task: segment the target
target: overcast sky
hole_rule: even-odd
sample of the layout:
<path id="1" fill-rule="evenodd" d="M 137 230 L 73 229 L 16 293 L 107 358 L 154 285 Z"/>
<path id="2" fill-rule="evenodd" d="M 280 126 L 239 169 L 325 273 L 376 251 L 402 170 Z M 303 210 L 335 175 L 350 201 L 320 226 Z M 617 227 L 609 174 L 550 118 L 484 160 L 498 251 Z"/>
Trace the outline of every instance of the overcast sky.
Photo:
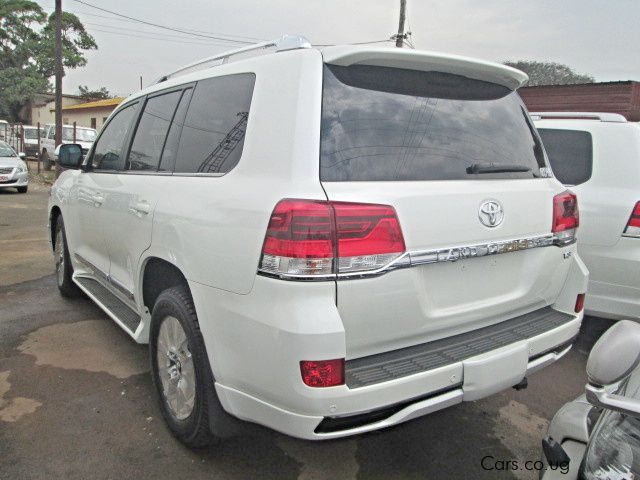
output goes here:
<path id="1" fill-rule="evenodd" d="M 415 48 L 467 55 L 495 61 L 524 59 L 553 61 L 567 64 L 578 72 L 594 75 L 597 81 L 640 80 L 640 0 L 408 0 L 408 24 Z M 177 28 L 202 31 L 206 35 L 217 35 L 273 39 L 284 33 L 303 34 L 313 43 L 346 43 L 386 39 L 397 30 L 399 0 L 193 0 L 85 0 L 90 3 L 130 16 Z M 69 71 L 64 80 L 64 93 L 76 93 L 80 84 L 95 88 L 105 86 L 113 94 L 126 95 L 138 89 L 141 74 L 145 86 L 169 71 L 192 61 L 236 46 L 221 46 L 220 42 L 166 31 L 118 18 L 72 0 L 63 0 L 63 9 L 76 13 L 96 39 L 99 49 L 88 53 L 87 68 Z M 38 0 L 48 13 L 53 10 L 53 0 Z"/>

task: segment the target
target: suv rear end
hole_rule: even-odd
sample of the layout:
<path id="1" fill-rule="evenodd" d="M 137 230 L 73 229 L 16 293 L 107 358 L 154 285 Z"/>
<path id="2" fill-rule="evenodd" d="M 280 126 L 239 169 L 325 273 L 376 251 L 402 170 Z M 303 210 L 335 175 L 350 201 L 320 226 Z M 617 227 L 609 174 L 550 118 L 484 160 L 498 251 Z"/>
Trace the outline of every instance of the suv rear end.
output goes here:
<path id="1" fill-rule="evenodd" d="M 221 403 L 227 412 L 297 437 L 312 439 L 336 438 L 389 426 L 467 400 L 476 400 L 518 383 L 527 375 L 563 356 L 579 330 L 588 273 L 576 253 L 575 236 L 578 218 L 576 198 L 551 176 L 539 138 L 515 90 L 527 76 L 507 67 L 464 58 L 410 51 L 333 46 L 322 51 L 306 50 L 277 53 L 268 71 L 281 72 L 278 81 L 267 80 L 258 67 L 243 156 L 235 169 L 218 180 L 217 192 L 207 188 L 207 193 L 235 203 L 230 210 L 221 204 L 202 218 L 202 230 L 241 214 L 244 226 L 233 229 L 235 241 L 216 230 L 213 255 L 230 268 L 214 271 L 203 256 L 199 275 L 187 276 L 199 317 L 212 319 L 211 325 L 201 324 Z M 251 263 L 255 231 L 262 231 L 257 277 L 248 286 L 240 270 Z M 167 222 L 174 214 L 160 200 L 155 217 Z M 177 226 L 154 234 L 154 242 L 176 236 Z M 245 253 L 217 253 L 232 245 Z M 237 188 L 257 192 L 252 201 Z M 263 56 L 254 65 L 267 63 Z"/>
<path id="2" fill-rule="evenodd" d="M 532 113 L 553 169 L 558 179 L 578 195 L 581 209 L 581 222 L 578 246 L 580 254 L 590 272 L 589 288 L 585 306 L 587 313 L 612 319 L 631 318 L 640 319 L 640 125 L 616 114 L 579 112 Z"/>

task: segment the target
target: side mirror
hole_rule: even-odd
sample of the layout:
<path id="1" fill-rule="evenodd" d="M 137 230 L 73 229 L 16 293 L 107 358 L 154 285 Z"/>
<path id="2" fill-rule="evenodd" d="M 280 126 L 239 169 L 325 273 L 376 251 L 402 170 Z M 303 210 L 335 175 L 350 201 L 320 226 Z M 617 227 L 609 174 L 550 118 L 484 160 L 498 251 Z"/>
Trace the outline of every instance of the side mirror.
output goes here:
<path id="1" fill-rule="evenodd" d="M 20 159 L 25 160 L 26 158 L 26 154 L 23 152 L 19 152 L 18 155 Z"/>
<path id="2" fill-rule="evenodd" d="M 588 383 L 586 389 L 586 399 L 595 406 L 612 410 L 628 415 L 640 418 L 640 401 L 620 395 L 611 394 L 606 391 L 605 387 L 615 384 L 629 377 L 640 363 L 640 324 L 627 320 L 622 320 L 607 330 L 592 348 L 587 364 Z"/>
<path id="3" fill-rule="evenodd" d="M 76 169 L 80 168 L 81 163 L 83 159 L 82 148 L 79 144 L 60 144 L 57 149 L 58 160 L 58 164 L 62 167 L 66 169 Z"/>

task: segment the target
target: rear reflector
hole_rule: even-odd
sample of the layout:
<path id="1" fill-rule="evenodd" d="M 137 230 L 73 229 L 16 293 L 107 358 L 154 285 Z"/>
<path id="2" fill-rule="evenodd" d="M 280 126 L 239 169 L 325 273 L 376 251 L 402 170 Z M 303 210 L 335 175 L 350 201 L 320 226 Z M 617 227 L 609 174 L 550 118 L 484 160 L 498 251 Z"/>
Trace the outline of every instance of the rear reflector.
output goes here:
<path id="1" fill-rule="evenodd" d="M 274 209 L 267 228 L 259 270 L 264 273 L 294 277 L 299 276 L 331 276 L 337 273 L 365 272 L 381 268 L 405 253 L 405 244 L 399 222 L 394 208 L 386 205 L 287 199 L 279 202 Z"/>
<path id="2" fill-rule="evenodd" d="M 631 237 L 640 238 L 640 201 L 636 203 L 623 234 L 625 236 Z"/>
<path id="3" fill-rule="evenodd" d="M 300 368 L 303 382 L 308 386 L 319 388 L 335 386 L 344 384 L 344 358 L 340 359 L 315 361 L 300 361 Z"/>
<path id="4" fill-rule="evenodd" d="M 580 313 L 583 309 L 584 307 L 585 295 L 586 294 L 582 293 L 577 295 L 575 306 L 575 310 L 574 308 L 575 313 Z"/>
<path id="5" fill-rule="evenodd" d="M 553 216 L 552 233 L 554 233 L 556 238 L 556 244 L 565 245 L 572 243 L 575 239 L 576 230 L 579 225 L 579 215 L 578 204 L 576 195 L 566 191 L 553 197 Z"/>

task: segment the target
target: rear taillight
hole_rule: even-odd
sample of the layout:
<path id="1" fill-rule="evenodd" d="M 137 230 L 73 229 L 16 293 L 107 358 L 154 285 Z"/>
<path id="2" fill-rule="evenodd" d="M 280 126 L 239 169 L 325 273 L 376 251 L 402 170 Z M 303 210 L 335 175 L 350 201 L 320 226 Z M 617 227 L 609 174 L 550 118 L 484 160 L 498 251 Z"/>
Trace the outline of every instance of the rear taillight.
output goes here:
<path id="1" fill-rule="evenodd" d="M 300 361 L 300 368 L 303 382 L 308 386 L 318 388 L 335 386 L 344 384 L 344 359 L 332 359 L 334 360 L 311 361 Z"/>
<path id="2" fill-rule="evenodd" d="M 287 199 L 279 202 L 274 209 L 267 228 L 259 270 L 264 273 L 286 276 L 329 276 L 339 273 L 355 273 L 376 270 L 383 267 L 405 253 L 405 245 L 399 222 L 394 208 L 386 205 Z"/>
<path id="3" fill-rule="evenodd" d="M 624 231 L 623 235 L 630 237 L 640 238 L 640 201 L 636 203 L 634 208 Z"/>
<path id="4" fill-rule="evenodd" d="M 584 307 L 585 295 L 586 294 L 582 293 L 577 295 L 574 311 L 576 312 L 574 313 L 580 313 L 583 309 Z"/>
<path id="5" fill-rule="evenodd" d="M 571 193 L 566 191 L 553 197 L 553 216 L 552 233 L 554 233 L 556 245 L 566 245 L 575 242 L 576 230 L 579 225 L 579 215 L 577 197 Z"/>

